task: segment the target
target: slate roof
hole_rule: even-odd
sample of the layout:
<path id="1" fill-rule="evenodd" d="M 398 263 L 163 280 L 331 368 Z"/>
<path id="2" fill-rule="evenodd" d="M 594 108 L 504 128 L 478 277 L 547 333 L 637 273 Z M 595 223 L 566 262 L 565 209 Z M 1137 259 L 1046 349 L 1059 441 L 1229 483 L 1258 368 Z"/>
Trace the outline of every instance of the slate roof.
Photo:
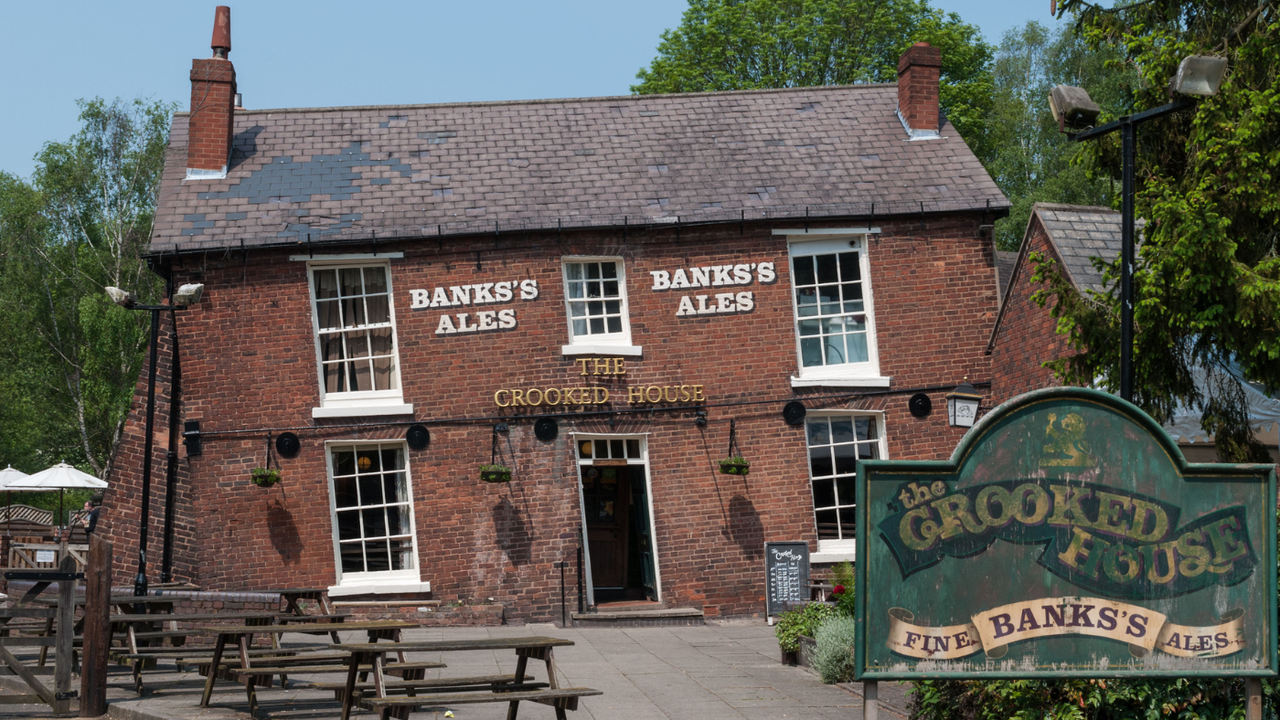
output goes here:
<path id="1" fill-rule="evenodd" d="M 1056 251 L 1069 278 L 1079 291 L 1091 290 L 1105 293 L 1101 273 L 1094 268 L 1091 258 L 1098 257 L 1107 262 L 1113 261 L 1121 252 L 1121 214 L 1108 208 L 1038 203 L 1033 208 L 1033 216 L 1038 217 Z"/>
<path id="2" fill-rule="evenodd" d="M 1060 204 L 1036 203 L 1033 207 L 1020 249 L 1008 274 L 1003 270 L 1001 252 L 997 252 L 997 270 L 1002 289 L 1000 307 L 987 347 L 988 354 L 994 348 L 1009 300 L 1007 289 L 1011 287 L 1020 273 L 1031 271 L 1026 258 L 1034 230 L 1038 224 L 1044 228 L 1048 240 L 1056 252 L 1067 277 L 1080 293 L 1091 290 L 1104 294 L 1107 290 L 1102 281 L 1102 274 L 1095 269 L 1091 258 L 1098 257 L 1109 263 L 1120 255 L 1122 235 L 1121 214 L 1109 208 Z"/>
<path id="3" fill-rule="evenodd" d="M 896 85 L 865 85 L 678 95 L 402 106 L 236 111 L 232 164 L 226 180 L 185 181 L 188 113 L 174 116 L 151 248 L 155 252 L 380 238 L 429 236 L 517 230 L 668 223 L 737 222 L 743 218 L 909 214 L 987 208 L 1002 212 L 1009 204 L 952 126 L 944 123 L 940 139 L 910 141 L 896 113 Z"/>
<path id="4" fill-rule="evenodd" d="M 995 253 L 995 257 L 999 297 L 1003 298 L 1006 292 L 1019 256 L 1019 253 L 1011 251 L 997 251 Z"/>

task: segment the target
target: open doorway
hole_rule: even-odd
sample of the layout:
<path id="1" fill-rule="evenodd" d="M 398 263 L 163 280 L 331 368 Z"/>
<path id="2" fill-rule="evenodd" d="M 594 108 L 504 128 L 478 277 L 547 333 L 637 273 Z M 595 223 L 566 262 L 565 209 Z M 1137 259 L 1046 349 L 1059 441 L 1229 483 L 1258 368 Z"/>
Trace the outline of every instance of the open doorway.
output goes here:
<path id="1" fill-rule="evenodd" d="M 581 501 L 586 552 L 588 590 L 593 604 L 630 601 L 658 601 L 659 595 L 644 437 L 608 436 L 590 437 L 578 436 L 577 441 Z"/>

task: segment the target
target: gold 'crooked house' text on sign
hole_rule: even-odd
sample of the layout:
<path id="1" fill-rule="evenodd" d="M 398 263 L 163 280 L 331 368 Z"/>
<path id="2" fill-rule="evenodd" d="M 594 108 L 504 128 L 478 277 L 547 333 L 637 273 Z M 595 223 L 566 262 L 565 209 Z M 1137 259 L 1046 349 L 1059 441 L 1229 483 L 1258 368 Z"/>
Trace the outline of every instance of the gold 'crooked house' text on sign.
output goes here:
<path id="1" fill-rule="evenodd" d="M 502 408 L 545 407 L 566 407 L 603 405 L 624 393 L 628 404 L 668 404 L 701 403 L 706 401 L 703 384 L 675 384 L 627 386 L 623 388 L 612 388 L 601 385 L 582 385 L 583 377 L 621 378 L 627 374 L 625 357 L 608 358 L 580 358 L 574 361 L 580 372 L 575 385 L 542 387 L 504 388 L 494 391 L 493 398 L 495 405 Z"/>
<path id="2" fill-rule="evenodd" d="M 1139 409 L 1104 393 L 1085 389 L 1060 388 L 1027 394 L 995 409 L 970 431 L 949 462 L 866 461 L 858 464 L 858 607 L 857 674 L 866 680 L 971 677 L 1030 677 L 1274 675 L 1277 669 L 1276 625 L 1275 474 L 1273 465 L 1189 465 L 1165 432 Z"/>

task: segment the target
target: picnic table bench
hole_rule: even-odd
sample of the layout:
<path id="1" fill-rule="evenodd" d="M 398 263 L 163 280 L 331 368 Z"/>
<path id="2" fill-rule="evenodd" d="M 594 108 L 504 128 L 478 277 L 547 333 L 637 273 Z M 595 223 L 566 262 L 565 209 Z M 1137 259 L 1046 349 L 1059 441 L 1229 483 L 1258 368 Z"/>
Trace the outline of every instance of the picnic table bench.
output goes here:
<path id="1" fill-rule="evenodd" d="M 255 688 L 260 677 L 266 676 L 269 684 L 271 675 L 281 675 L 282 684 L 287 682 L 287 675 L 295 666 L 276 666 L 263 669 L 263 673 L 255 673 L 254 661 L 249 652 L 253 635 L 260 634 L 277 636 L 284 633 L 329 634 L 337 632 L 328 628 L 329 623 L 313 623 L 304 625 L 228 626 L 204 628 L 205 633 L 217 635 L 204 691 L 200 704 L 202 708 L 208 707 L 215 683 L 220 674 L 221 661 L 228 642 L 238 647 L 240 656 L 239 670 L 251 671 L 234 674 L 245 683 L 252 713 L 256 714 L 257 702 Z M 403 629 L 417 627 L 416 623 L 401 621 L 384 621 L 343 622 L 340 626 L 343 631 L 365 631 L 371 643 L 381 639 L 399 640 Z"/>
<path id="2" fill-rule="evenodd" d="M 578 709 L 578 698 L 603 694 L 598 690 L 580 687 L 560 688 L 556 675 L 553 648 L 574 645 L 571 640 L 537 636 L 459 640 L 337 644 L 332 648 L 350 653 L 347 681 L 342 688 L 343 698 L 342 720 L 349 720 L 352 707 L 357 704 L 376 711 L 382 720 L 392 717 L 407 718 L 414 707 L 427 704 L 440 705 L 509 702 L 508 720 L 515 720 L 521 700 L 553 706 L 558 720 L 565 720 L 565 711 Z M 390 684 L 383 677 L 382 669 L 387 653 L 433 652 L 505 650 L 515 650 L 517 658 L 516 673 L 493 681 L 492 676 L 447 678 Z M 375 696 L 370 697 L 359 693 L 364 688 L 357 682 L 358 666 L 372 665 Z M 545 684 L 526 682 L 529 659 L 544 661 L 548 677 Z M 405 690 L 407 695 L 389 696 L 387 690 Z M 417 692 L 429 693 L 427 697 L 416 696 Z"/>

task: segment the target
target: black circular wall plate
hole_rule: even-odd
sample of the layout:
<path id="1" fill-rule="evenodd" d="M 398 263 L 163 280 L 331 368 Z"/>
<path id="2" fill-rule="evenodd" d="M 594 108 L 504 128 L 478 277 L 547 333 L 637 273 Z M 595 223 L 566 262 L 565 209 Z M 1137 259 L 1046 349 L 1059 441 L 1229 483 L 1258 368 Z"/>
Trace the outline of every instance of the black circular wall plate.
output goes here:
<path id="1" fill-rule="evenodd" d="M 275 443 L 277 452 L 284 458 L 294 458 L 300 453 L 300 441 L 297 435 L 291 432 L 285 432 L 278 436 Z"/>
<path id="2" fill-rule="evenodd" d="M 537 419 L 534 424 L 534 429 L 535 435 L 539 440 L 546 441 L 553 441 L 558 435 L 558 423 L 554 418 L 546 417 Z"/>
<path id="3" fill-rule="evenodd" d="M 790 425 L 799 425 L 803 423 L 807 412 L 806 408 L 801 401 L 790 401 L 784 407 L 782 413 L 785 422 Z"/>
<path id="4" fill-rule="evenodd" d="M 409 427 L 406 433 L 406 440 L 411 449 L 420 450 L 427 448 L 430 442 L 430 435 L 428 430 L 423 424 L 414 424 Z"/>
<path id="5" fill-rule="evenodd" d="M 917 418 L 923 418 L 929 415 L 932 409 L 932 403 L 930 397 L 924 393 L 916 393 L 909 400 L 909 408 L 911 415 Z"/>

